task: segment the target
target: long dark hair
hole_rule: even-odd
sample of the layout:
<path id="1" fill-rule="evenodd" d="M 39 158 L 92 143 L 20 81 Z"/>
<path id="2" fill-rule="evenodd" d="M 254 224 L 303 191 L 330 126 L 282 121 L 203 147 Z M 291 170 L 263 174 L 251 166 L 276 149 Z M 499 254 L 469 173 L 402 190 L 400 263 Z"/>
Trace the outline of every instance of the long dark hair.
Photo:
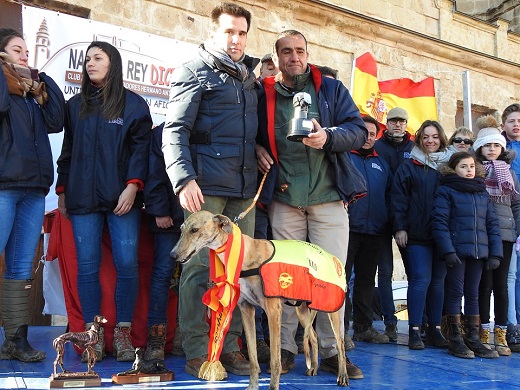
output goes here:
<path id="1" fill-rule="evenodd" d="M 125 105 L 125 89 L 123 84 L 122 69 L 122 60 L 119 51 L 109 43 L 100 41 L 94 41 L 87 47 L 86 53 L 93 47 L 97 47 L 108 55 L 110 62 L 110 66 L 106 76 L 105 84 L 98 90 L 92 87 L 87 70 L 86 64 L 84 64 L 82 73 L 81 106 L 80 116 L 84 118 L 98 108 L 100 104 L 96 104 L 97 99 L 93 95 L 97 91 L 101 100 L 101 110 L 103 117 L 109 120 L 115 120 L 123 114 Z"/>
<path id="2" fill-rule="evenodd" d="M 6 47 L 11 40 L 16 37 L 23 39 L 24 39 L 21 33 L 11 28 L 0 28 L 0 52 L 4 52 Z"/>

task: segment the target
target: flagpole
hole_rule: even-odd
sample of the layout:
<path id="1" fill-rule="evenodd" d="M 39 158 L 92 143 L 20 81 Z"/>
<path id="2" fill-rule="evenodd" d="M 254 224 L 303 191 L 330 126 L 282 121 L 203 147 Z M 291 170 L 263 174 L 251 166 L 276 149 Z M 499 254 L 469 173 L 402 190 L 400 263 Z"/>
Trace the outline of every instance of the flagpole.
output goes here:
<path id="1" fill-rule="evenodd" d="M 473 132 L 472 125 L 471 104 L 471 100 L 470 91 L 471 93 L 470 84 L 470 79 L 469 70 L 467 70 L 462 72 L 463 90 L 463 102 L 464 122 L 464 126 L 468 127 Z"/>
<path id="2" fill-rule="evenodd" d="M 354 85 L 354 79 L 356 64 L 356 58 L 354 58 L 352 67 L 351 78 L 350 90 L 349 90 L 352 97 Z"/>

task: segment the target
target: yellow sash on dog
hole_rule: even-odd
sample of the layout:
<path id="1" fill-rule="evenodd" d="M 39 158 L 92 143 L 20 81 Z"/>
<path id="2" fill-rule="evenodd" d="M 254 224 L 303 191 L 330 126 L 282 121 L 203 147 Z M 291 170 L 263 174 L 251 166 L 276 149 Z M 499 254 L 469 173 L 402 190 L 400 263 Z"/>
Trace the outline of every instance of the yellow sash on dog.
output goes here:
<path id="1" fill-rule="evenodd" d="M 211 311 L 211 321 L 210 338 L 208 348 L 208 360 L 202 364 L 199 373 L 199 378 L 211 381 L 216 380 L 223 380 L 226 376 L 226 372 L 219 360 L 225 337 L 230 325 L 233 311 L 237 304 L 240 293 L 239 277 L 242 266 L 244 251 L 244 247 L 243 238 L 240 230 L 236 224 L 232 224 L 233 232 L 229 237 L 226 244 L 214 251 L 210 249 L 210 279 L 214 282 L 214 286 L 207 291 L 202 298 L 203 302 Z M 224 258 L 223 263 L 216 254 L 224 252 Z"/>

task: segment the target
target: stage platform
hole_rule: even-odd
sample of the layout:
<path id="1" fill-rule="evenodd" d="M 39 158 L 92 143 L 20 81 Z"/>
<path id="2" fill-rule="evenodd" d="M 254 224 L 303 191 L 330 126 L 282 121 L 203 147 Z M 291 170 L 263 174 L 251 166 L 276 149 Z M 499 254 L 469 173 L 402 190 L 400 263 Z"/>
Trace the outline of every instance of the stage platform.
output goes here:
<path id="1" fill-rule="evenodd" d="M 355 389 L 478 389 L 520 389 L 520 353 L 492 360 L 487 360 L 478 358 L 470 360 L 456 358 L 448 354 L 446 350 L 428 348 L 422 351 L 410 351 L 407 346 L 407 321 L 400 321 L 398 325 L 399 335 L 398 343 L 379 345 L 357 342 L 354 350 L 348 353 L 350 359 L 363 370 L 365 379 L 350 381 L 350 388 Z M 55 353 L 52 344 L 53 339 L 65 331 L 64 327 L 31 327 L 29 339 L 33 347 L 47 351 L 47 359 L 40 363 L 23 363 L 16 361 L 0 360 L 0 389 L 48 389 Z M 175 373 L 175 379 L 169 382 L 134 385 L 118 385 L 111 382 L 111 375 L 131 368 L 132 363 L 119 363 L 110 355 L 97 364 L 94 369 L 102 377 L 102 389 L 112 388 L 131 389 L 138 388 L 163 389 L 246 389 L 249 377 L 242 377 L 231 374 L 225 382 L 207 382 L 196 378 L 184 372 L 185 358 L 179 356 L 167 355 L 166 366 Z M 330 389 L 336 387 L 336 379 L 334 375 L 320 370 L 317 377 L 306 377 L 303 355 L 299 354 L 296 359 L 296 367 L 289 373 L 281 377 L 281 389 Z M 72 371 L 86 371 L 86 364 L 80 363 L 80 356 L 74 352 L 69 342 L 65 354 L 65 367 Z M 269 380 L 265 365 L 261 365 L 260 388 L 267 389 Z M 383 324 L 376 321 L 375 328 L 383 329 Z M 2 328 L 0 338 L 3 342 L 4 337 Z"/>

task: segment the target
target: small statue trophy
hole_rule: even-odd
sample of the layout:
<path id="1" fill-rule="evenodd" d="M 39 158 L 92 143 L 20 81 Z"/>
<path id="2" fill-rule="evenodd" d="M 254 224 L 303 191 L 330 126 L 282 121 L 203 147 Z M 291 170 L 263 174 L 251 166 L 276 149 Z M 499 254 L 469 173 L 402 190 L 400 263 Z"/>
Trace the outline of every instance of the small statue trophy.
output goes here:
<path id="1" fill-rule="evenodd" d="M 54 371 L 50 378 L 50 388 L 87 387 L 97 387 L 101 386 L 101 380 L 98 374 L 92 370 L 96 361 L 96 355 L 92 345 L 97 343 L 99 339 L 99 330 L 102 324 L 107 322 L 104 316 L 95 315 L 93 324 L 90 329 L 84 332 L 71 332 L 60 335 L 54 339 L 53 344 L 57 354 L 54 364 Z M 79 348 L 87 351 L 87 372 L 72 372 L 65 369 L 63 361 L 64 355 L 64 347 L 67 342 L 71 342 Z M 58 364 L 62 371 L 61 373 L 57 373 L 57 368 Z"/>
<path id="2" fill-rule="evenodd" d="M 134 384 L 143 383 L 160 382 L 173 381 L 174 377 L 174 373 L 166 368 L 163 360 L 156 359 L 152 360 L 143 360 L 144 350 L 139 347 L 135 349 L 136 357 L 131 369 L 117 374 L 112 375 L 112 382 L 119 384 Z"/>
<path id="3" fill-rule="evenodd" d="M 295 142 L 301 142 L 303 138 L 307 138 L 313 130 L 314 126 L 311 120 L 307 118 L 309 108 L 311 107 L 311 95 L 305 92 L 300 92 L 295 94 L 293 98 L 294 116 L 290 122 L 289 131 L 286 137 L 289 140 Z"/>

